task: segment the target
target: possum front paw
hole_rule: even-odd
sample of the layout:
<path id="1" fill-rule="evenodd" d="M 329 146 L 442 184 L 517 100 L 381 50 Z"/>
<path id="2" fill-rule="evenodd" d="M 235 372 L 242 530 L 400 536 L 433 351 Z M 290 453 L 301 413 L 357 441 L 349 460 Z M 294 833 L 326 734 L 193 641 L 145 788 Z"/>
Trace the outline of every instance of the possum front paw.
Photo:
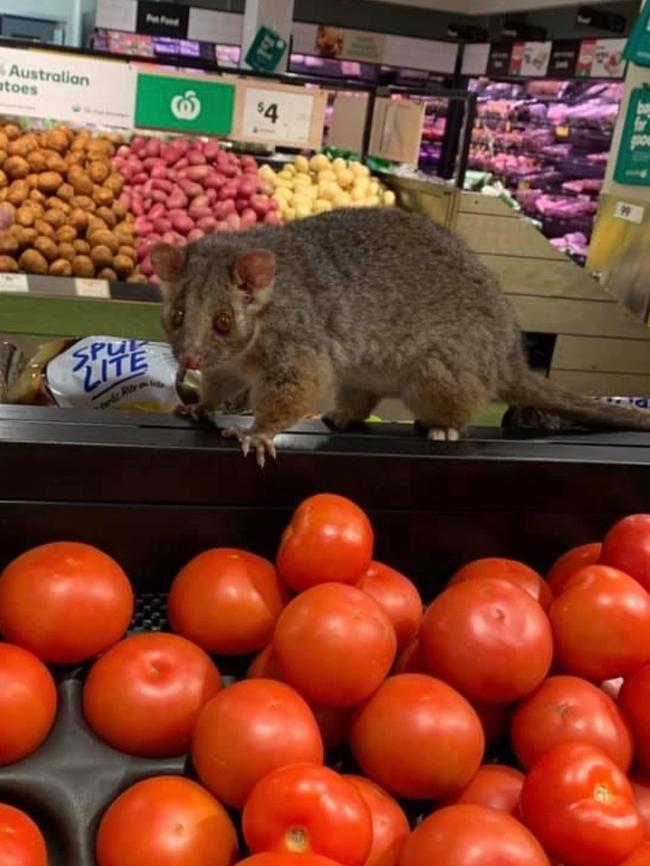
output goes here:
<path id="1" fill-rule="evenodd" d="M 184 404 L 180 404 L 175 407 L 174 414 L 181 417 L 187 417 L 196 422 L 212 420 L 212 411 L 206 404 L 198 402 L 200 403 Z"/>
<path id="2" fill-rule="evenodd" d="M 343 431 L 347 430 L 354 421 L 348 413 L 334 409 L 322 415 L 322 421 L 328 426 L 334 429 L 334 430 Z"/>
<path id="3" fill-rule="evenodd" d="M 247 456 L 251 450 L 254 450 L 256 455 L 256 461 L 260 468 L 264 468 L 267 454 L 276 460 L 277 454 L 273 439 L 275 437 L 256 431 L 252 428 L 244 429 L 236 425 L 221 430 L 221 435 L 227 438 L 236 438 L 240 443 L 244 456 Z"/>

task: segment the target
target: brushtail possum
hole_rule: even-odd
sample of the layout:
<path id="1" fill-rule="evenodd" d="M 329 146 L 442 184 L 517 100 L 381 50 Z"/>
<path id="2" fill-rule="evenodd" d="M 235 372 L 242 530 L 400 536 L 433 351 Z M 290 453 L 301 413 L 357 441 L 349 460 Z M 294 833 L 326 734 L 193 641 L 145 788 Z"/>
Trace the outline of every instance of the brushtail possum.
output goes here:
<path id="1" fill-rule="evenodd" d="M 511 307 L 495 279 L 462 240 L 422 216 L 395 209 L 341 209 L 281 226 L 265 226 L 239 233 L 219 233 L 182 248 L 160 243 L 151 250 L 151 261 L 162 282 L 164 327 L 180 364 L 203 371 L 202 409 L 213 409 L 231 395 L 248 388 L 255 420 L 248 429 L 230 428 L 223 435 L 238 437 L 245 454 L 252 448 L 262 466 L 267 455 L 275 456 L 274 438 L 311 410 L 323 383 L 334 382 L 337 400 L 327 419 L 337 429 L 366 419 L 383 396 L 400 397 L 433 440 L 456 440 L 475 414 L 493 399 L 529 407 L 583 423 L 641 430 L 650 429 L 650 414 L 633 408 L 606 404 L 565 391 L 527 368 L 521 335 Z"/>

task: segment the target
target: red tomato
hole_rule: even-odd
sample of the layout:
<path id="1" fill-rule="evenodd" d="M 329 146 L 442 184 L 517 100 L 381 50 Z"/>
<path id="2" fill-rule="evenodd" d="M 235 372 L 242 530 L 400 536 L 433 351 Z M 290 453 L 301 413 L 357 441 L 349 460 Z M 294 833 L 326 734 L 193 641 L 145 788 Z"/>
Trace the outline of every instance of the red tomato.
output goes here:
<path id="1" fill-rule="evenodd" d="M 273 566 L 269 561 L 246 551 L 226 548 L 218 548 L 205 551 L 190 561 L 176 576 L 169 595 L 168 608 L 171 626 L 177 632 L 212 654 L 236 655 L 253 653 L 260 650 L 270 641 L 276 621 L 284 605 L 284 595 Z"/>
<path id="2" fill-rule="evenodd" d="M 633 746 L 632 737 L 627 724 L 613 700 L 598 687 L 587 681 L 573 676 L 555 676 L 549 678 L 531 695 L 522 702 L 515 711 L 511 725 L 511 740 L 519 762 L 528 769 L 546 752 L 555 745 L 566 742 L 584 742 L 601 748 L 626 773 L 631 765 Z"/>
<path id="3" fill-rule="evenodd" d="M 142 633 L 115 644 L 92 668 L 84 686 L 83 707 L 87 721 L 96 734 L 115 749 L 145 757 L 168 757 L 183 754 L 189 750 L 191 735 L 201 709 L 221 689 L 221 676 L 216 666 L 204 651 L 181 636 L 163 633 Z"/>
<path id="4" fill-rule="evenodd" d="M 484 558 L 468 563 L 455 573 L 448 584 L 452 585 L 469 580 L 487 578 L 499 579 L 515 584 L 530 594 L 541 605 L 544 610 L 548 610 L 553 599 L 553 594 L 547 583 L 538 572 L 521 562 L 504 558 Z"/>
<path id="5" fill-rule="evenodd" d="M 450 587 L 435 599 L 426 612 L 419 635 L 432 673 L 463 693 L 468 699 L 488 703 L 502 703 L 516 700 L 531 692 L 542 682 L 549 670 L 553 653 L 552 635 L 548 620 L 541 607 L 528 593 L 506 581 L 486 578 L 463 582 Z"/>
<path id="6" fill-rule="evenodd" d="M 354 584 L 364 575 L 370 565 L 374 541 L 374 534 L 368 517 L 355 503 L 341 496 L 329 494 L 319 494 L 304 500 L 296 510 L 289 525 L 283 533 L 277 557 L 277 566 L 280 577 L 295 590 L 299 592 L 321 583 L 336 582 Z"/>
<path id="7" fill-rule="evenodd" d="M 416 638 L 397 659 L 394 669 L 395 673 L 412 673 L 431 674 L 427 663 L 422 645 L 420 640 Z"/>
<path id="8" fill-rule="evenodd" d="M 367 593 L 378 602 L 388 616 L 396 632 L 398 652 L 404 651 L 417 636 L 423 615 L 423 603 L 417 588 L 409 579 L 399 572 L 379 562 L 372 562 L 364 576 L 356 583 L 356 587 Z"/>
<path id="9" fill-rule="evenodd" d="M 438 799 L 449 795 L 465 786 L 480 766 L 484 749 L 484 736 L 478 717 L 470 705 L 458 692 L 439 680 L 421 674 L 403 674 L 389 678 L 357 712 L 351 728 L 350 741 L 355 758 L 365 775 L 395 795 L 409 799 Z"/>
<path id="10" fill-rule="evenodd" d="M 637 581 L 620 571 L 603 565 L 593 565 L 580 570 L 568 582 L 563 593 L 556 598 L 549 613 L 554 638 L 556 663 L 565 671 L 597 682 L 633 673 L 650 658 L 650 596 Z"/>
<path id="11" fill-rule="evenodd" d="M 598 542 L 579 546 L 568 551 L 560 557 L 552 566 L 547 576 L 547 581 L 555 597 L 562 592 L 569 579 L 578 571 L 587 566 L 599 563 L 602 549 L 602 544 Z"/>
<path id="12" fill-rule="evenodd" d="M 629 856 L 620 866 L 650 866 L 650 842 L 646 841 Z"/>
<path id="13" fill-rule="evenodd" d="M 650 591 L 650 514 L 637 514 L 626 517 L 613 526 L 604 539 L 600 563 L 613 567 L 622 571 L 639 581 L 646 590 Z"/>
<path id="14" fill-rule="evenodd" d="M 323 745 L 320 733 L 312 712 L 302 698 L 286 684 L 266 679 L 258 679 L 239 682 L 220 692 L 206 706 L 199 717 L 192 739 L 192 755 L 194 766 L 201 780 L 221 801 L 236 808 L 242 808 L 251 790 L 258 781 L 274 769 L 292 763 L 323 763 Z"/>
<path id="15" fill-rule="evenodd" d="M 235 861 L 238 846 L 235 829 L 225 809 L 202 787 L 189 779 L 173 776 L 164 776 L 145 780 L 134 785 L 119 796 L 104 813 L 97 832 L 96 855 L 98 866 L 217 866 L 229 866 Z"/>
<path id="16" fill-rule="evenodd" d="M 574 866 L 617 866 L 639 846 L 645 837 L 645 828 L 635 804 L 631 786 L 624 773 L 602 750 L 585 743 L 570 742 L 553 747 L 540 758 L 525 778 L 520 799 L 522 819 L 539 840 L 551 857 Z"/>
<path id="17" fill-rule="evenodd" d="M 318 855 L 308 854 L 294 854 L 272 853 L 271 852 L 254 855 L 240 862 L 237 866 L 341 866 L 330 859 Z"/>
<path id="18" fill-rule="evenodd" d="M 11 764 L 24 758 L 36 750 L 47 737 L 55 718 L 57 706 L 57 692 L 52 676 L 40 660 L 22 648 L 0 642 L 0 742 L 0 766 Z"/>
<path id="19" fill-rule="evenodd" d="M 8 641 L 28 649 L 44 661 L 59 664 L 78 663 L 103 652 L 123 636 L 132 616 L 134 603 L 132 590 L 127 577 L 118 564 L 103 552 L 89 545 L 73 542 L 57 542 L 33 548 L 12 561 L 0 575 L 0 631 Z"/>
<path id="20" fill-rule="evenodd" d="M 400 862 L 401 866 L 477 866 L 549 866 L 549 861 L 536 839 L 522 824 L 506 812 L 479 805 L 459 804 L 436 811 L 417 826 L 407 840 Z"/>
<path id="21" fill-rule="evenodd" d="M 373 836 L 372 822 L 370 812 L 357 788 L 344 777 L 327 767 L 311 764 L 293 764 L 275 770 L 259 781 L 250 793 L 243 811 L 242 824 L 244 837 L 249 848 L 254 853 L 264 852 L 321 854 L 348 866 L 363 866 L 371 848 Z"/>
<path id="22" fill-rule="evenodd" d="M 27 814 L 11 806 L 0 803 L 0 865 L 5 866 L 47 866 L 48 858 L 44 839 L 39 829 Z"/>
<path id="23" fill-rule="evenodd" d="M 645 771 L 650 771 L 650 662 L 642 667 L 629 678 L 625 680 L 619 696 L 619 706 L 628 722 L 631 728 L 634 739 L 636 761 Z"/>
<path id="24" fill-rule="evenodd" d="M 345 776 L 349 781 L 353 783 L 361 795 L 370 811 L 372 820 L 373 836 L 372 846 L 365 862 L 365 866 L 397 866 L 403 848 L 410 831 L 409 823 L 401 807 L 388 793 L 368 779 L 360 776 Z"/>
<path id="25" fill-rule="evenodd" d="M 351 708 L 326 707 L 310 704 L 313 713 L 321 733 L 325 749 L 329 751 L 339 747 L 346 741 L 351 719 Z M 249 679 L 264 678 L 284 681 L 284 675 L 274 653 L 272 643 L 258 654 L 249 667 L 247 675 Z"/>
<path id="26" fill-rule="evenodd" d="M 312 587 L 290 602 L 279 618 L 274 635 L 274 650 L 287 681 L 309 701 L 320 705 L 342 707 L 353 706 L 373 693 L 388 674 L 395 659 L 396 637 L 390 620 L 376 601 L 357 588 L 337 583 L 330 583 Z"/>
<path id="27" fill-rule="evenodd" d="M 524 773 L 509 766 L 497 764 L 485 764 L 480 767 L 477 772 L 462 791 L 445 800 L 445 806 L 460 803 L 479 805 L 505 811 L 514 815 L 518 813 L 519 798 L 524 778 Z"/>
<path id="28" fill-rule="evenodd" d="M 635 801 L 638 809 L 643 819 L 647 834 L 650 838 L 650 778 L 638 773 L 630 777 L 630 781 L 632 785 Z"/>

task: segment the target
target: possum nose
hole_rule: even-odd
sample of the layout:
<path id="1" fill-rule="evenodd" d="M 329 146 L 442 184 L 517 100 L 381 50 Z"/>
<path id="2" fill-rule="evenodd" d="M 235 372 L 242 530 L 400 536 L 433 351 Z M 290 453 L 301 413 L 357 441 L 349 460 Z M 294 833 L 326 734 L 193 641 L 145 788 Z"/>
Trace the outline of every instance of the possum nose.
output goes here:
<path id="1" fill-rule="evenodd" d="M 188 353 L 183 356 L 183 365 L 186 369 L 193 370 L 198 370 L 200 366 L 200 356 L 192 353 Z"/>

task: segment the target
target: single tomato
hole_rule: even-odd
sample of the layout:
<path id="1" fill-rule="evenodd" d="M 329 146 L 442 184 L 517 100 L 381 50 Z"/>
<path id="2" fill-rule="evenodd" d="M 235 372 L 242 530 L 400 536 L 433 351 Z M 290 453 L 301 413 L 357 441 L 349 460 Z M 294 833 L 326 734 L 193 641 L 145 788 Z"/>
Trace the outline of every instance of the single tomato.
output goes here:
<path id="1" fill-rule="evenodd" d="M 440 680 L 420 674 L 404 674 L 390 677 L 356 713 L 351 727 L 350 742 L 354 756 L 365 775 L 395 795 L 409 799 L 439 799 L 465 787 L 483 761 L 484 737 L 480 721 L 469 703 L 455 690 Z"/>
<path id="2" fill-rule="evenodd" d="M 364 575 L 371 563 L 374 540 L 372 527 L 366 513 L 349 499 L 333 494 L 318 494 L 303 501 L 296 510 L 289 525 L 283 533 L 276 560 L 279 576 L 293 589 L 300 592 L 321 583 L 338 582 L 354 584 Z"/>
<path id="3" fill-rule="evenodd" d="M 572 866 L 617 866 L 641 844 L 645 837 L 645 827 L 635 803 L 632 788 L 624 773 L 601 749 L 585 743 L 569 742 L 555 746 L 545 753 L 528 772 L 523 784 L 520 801 L 522 819 L 539 840 L 551 857 Z"/>
<path id="4" fill-rule="evenodd" d="M 16 762 L 28 756 L 40 746 L 48 735 L 54 722 L 57 708 L 57 693 L 53 678 L 45 666 L 36 656 L 17 646 L 0 642 L 0 766 Z"/>
<path id="5" fill-rule="evenodd" d="M 456 688 L 470 700 L 488 703 L 502 703 L 518 700 L 533 691 L 546 677 L 552 660 L 553 646 L 550 625 L 542 608 L 527 592 L 507 581 L 488 578 L 482 578 L 459 583 L 447 589 L 435 599 L 426 612 L 419 635 L 432 673 Z"/>
<path id="6" fill-rule="evenodd" d="M 41 832 L 37 826 L 27 814 L 20 810 L 9 805 L 0 803 L 0 866 L 47 866 L 48 859 L 45 841 Z"/>
<path id="7" fill-rule="evenodd" d="M 379 603 L 389 618 L 396 632 L 398 653 L 404 651 L 417 636 L 423 615 L 423 605 L 421 597 L 415 585 L 404 575 L 388 566 L 378 562 L 372 562 L 364 575 L 356 584 L 357 588 L 367 593 Z"/>
<path id="8" fill-rule="evenodd" d="M 577 572 L 587 566 L 599 563 L 602 549 L 602 542 L 583 544 L 568 551 L 558 558 L 549 571 L 547 577 L 547 581 L 554 595 L 560 595 L 569 579 Z"/>
<path id="9" fill-rule="evenodd" d="M 247 799 L 242 816 L 243 833 L 248 847 L 254 854 L 269 851 L 284 853 L 318 854 L 350 866 L 363 866 L 372 846 L 373 832 L 370 811 L 358 790 L 349 780 L 329 768 L 319 765 L 302 763 L 284 766 L 271 772 L 257 783 Z"/>
<path id="10" fill-rule="evenodd" d="M 646 830 L 647 835 L 650 839 L 650 777 L 637 772 L 630 777 L 636 805 L 642 817 Z"/>
<path id="11" fill-rule="evenodd" d="M 275 853 L 267 852 L 249 857 L 244 860 L 239 862 L 238 866 L 341 866 L 328 858 L 312 854 L 297 854 Z"/>
<path id="12" fill-rule="evenodd" d="M 406 648 L 398 658 L 393 669 L 395 673 L 413 673 L 430 674 L 430 672 L 421 641 L 417 638 Z"/>
<path id="13" fill-rule="evenodd" d="M 628 771 L 632 761 L 633 743 L 629 727 L 615 703 L 602 689 L 583 679 L 571 676 L 554 676 L 547 679 L 536 691 L 521 702 L 515 711 L 511 724 L 511 741 L 519 762 L 526 768 L 530 768 L 544 753 L 554 746 L 566 742 L 585 742 L 601 748 L 624 772 Z"/>
<path id="14" fill-rule="evenodd" d="M 650 596 L 637 581 L 617 569 L 601 565 L 593 565 L 582 569 L 569 580 L 564 591 L 554 600 L 549 613 L 554 639 L 556 664 L 565 672 L 597 682 L 621 676 L 629 676 L 650 659 Z"/>
<path id="15" fill-rule="evenodd" d="M 198 784 L 186 778 L 175 776 L 161 776 L 142 781 L 125 790 L 108 808 L 100 821 L 96 841 L 96 855 L 98 866 L 215 866 L 230 866 L 236 859 L 238 844 L 234 825 L 222 805 Z"/>
<path id="16" fill-rule="evenodd" d="M 624 572 L 639 582 L 646 590 L 650 591 L 650 514 L 635 514 L 622 519 L 613 526 L 604 538 L 600 562 Z"/>
<path id="17" fill-rule="evenodd" d="M 328 583 L 313 587 L 292 600 L 281 614 L 276 627 L 273 644 L 276 656 L 287 681 L 310 702 L 325 706 L 346 707 L 355 705 L 373 693 L 388 674 L 395 659 L 396 647 L 395 631 L 387 615 L 376 601 L 358 588 L 338 583 Z"/>
<path id="18" fill-rule="evenodd" d="M 650 842 L 646 841 L 629 856 L 620 866 L 650 866 Z"/>
<path id="19" fill-rule="evenodd" d="M 199 717 L 192 739 L 192 755 L 194 766 L 203 784 L 223 802 L 230 806 L 241 809 L 254 785 L 272 770 L 287 764 L 300 763 L 323 763 L 323 742 L 313 713 L 298 693 L 284 683 L 263 679 L 241 681 L 220 692 L 205 707 Z"/>
<path id="20" fill-rule="evenodd" d="M 124 635 L 133 614 L 134 601 L 132 589 L 125 573 L 112 558 L 92 546 L 75 542 L 55 542 L 31 549 L 14 559 L 0 575 L 0 632 L 7 641 L 26 648 L 44 661 L 56 664 L 78 663 L 104 652 Z"/>
<path id="21" fill-rule="evenodd" d="M 467 866 L 549 866 L 549 861 L 538 841 L 520 822 L 504 811 L 473 804 L 458 804 L 438 810 L 419 824 L 407 839 L 399 866 Z"/>
<path id="22" fill-rule="evenodd" d="M 646 772 L 650 771 L 650 663 L 646 663 L 630 677 L 625 679 L 624 683 L 619 695 L 618 704 L 631 728 L 634 739 L 636 761 Z"/>
<path id="23" fill-rule="evenodd" d="M 181 569 L 172 585 L 168 602 L 168 610 L 172 629 L 212 654 L 234 655 L 247 654 L 259 651 L 270 641 L 276 621 L 284 605 L 284 592 L 277 577 L 274 566 L 268 560 L 243 550 L 218 548 L 205 551 L 197 556 Z"/>
<path id="24" fill-rule="evenodd" d="M 345 776 L 349 781 L 353 783 L 361 795 L 370 811 L 372 820 L 373 836 L 372 846 L 365 862 L 365 866 L 397 866 L 403 848 L 410 831 L 409 823 L 404 812 L 398 803 L 383 789 L 368 779 L 361 776 Z"/>
<path id="25" fill-rule="evenodd" d="M 479 578 L 490 578 L 504 580 L 518 586 L 527 592 L 547 611 L 553 599 L 553 594 L 548 584 L 538 572 L 521 562 L 509 559 L 496 557 L 475 560 L 467 564 L 457 571 L 450 580 L 449 585 Z"/>
<path id="26" fill-rule="evenodd" d="M 151 632 L 133 636 L 116 644 L 94 664 L 84 686 L 83 707 L 86 720 L 97 735 L 114 748 L 128 753 L 145 757 L 169 757 L 189 752 L 191 735 L 199 714 L 204 706 L 221 688 L 221 676 L 215 664 L 202 649 L 179 635 Z"/>
<path id="27" fill-rule="evenodd" d="M 467 785 L 461 791 L 445 800 L 445 805 L 450 805 L 464 803 L 484 806 L 505 811 L 517 816 L 519 800 L 524 778 L 524 774 L 518 770 L 506 765 L 494 764 L 484 764 L 478 770 Z"/>

